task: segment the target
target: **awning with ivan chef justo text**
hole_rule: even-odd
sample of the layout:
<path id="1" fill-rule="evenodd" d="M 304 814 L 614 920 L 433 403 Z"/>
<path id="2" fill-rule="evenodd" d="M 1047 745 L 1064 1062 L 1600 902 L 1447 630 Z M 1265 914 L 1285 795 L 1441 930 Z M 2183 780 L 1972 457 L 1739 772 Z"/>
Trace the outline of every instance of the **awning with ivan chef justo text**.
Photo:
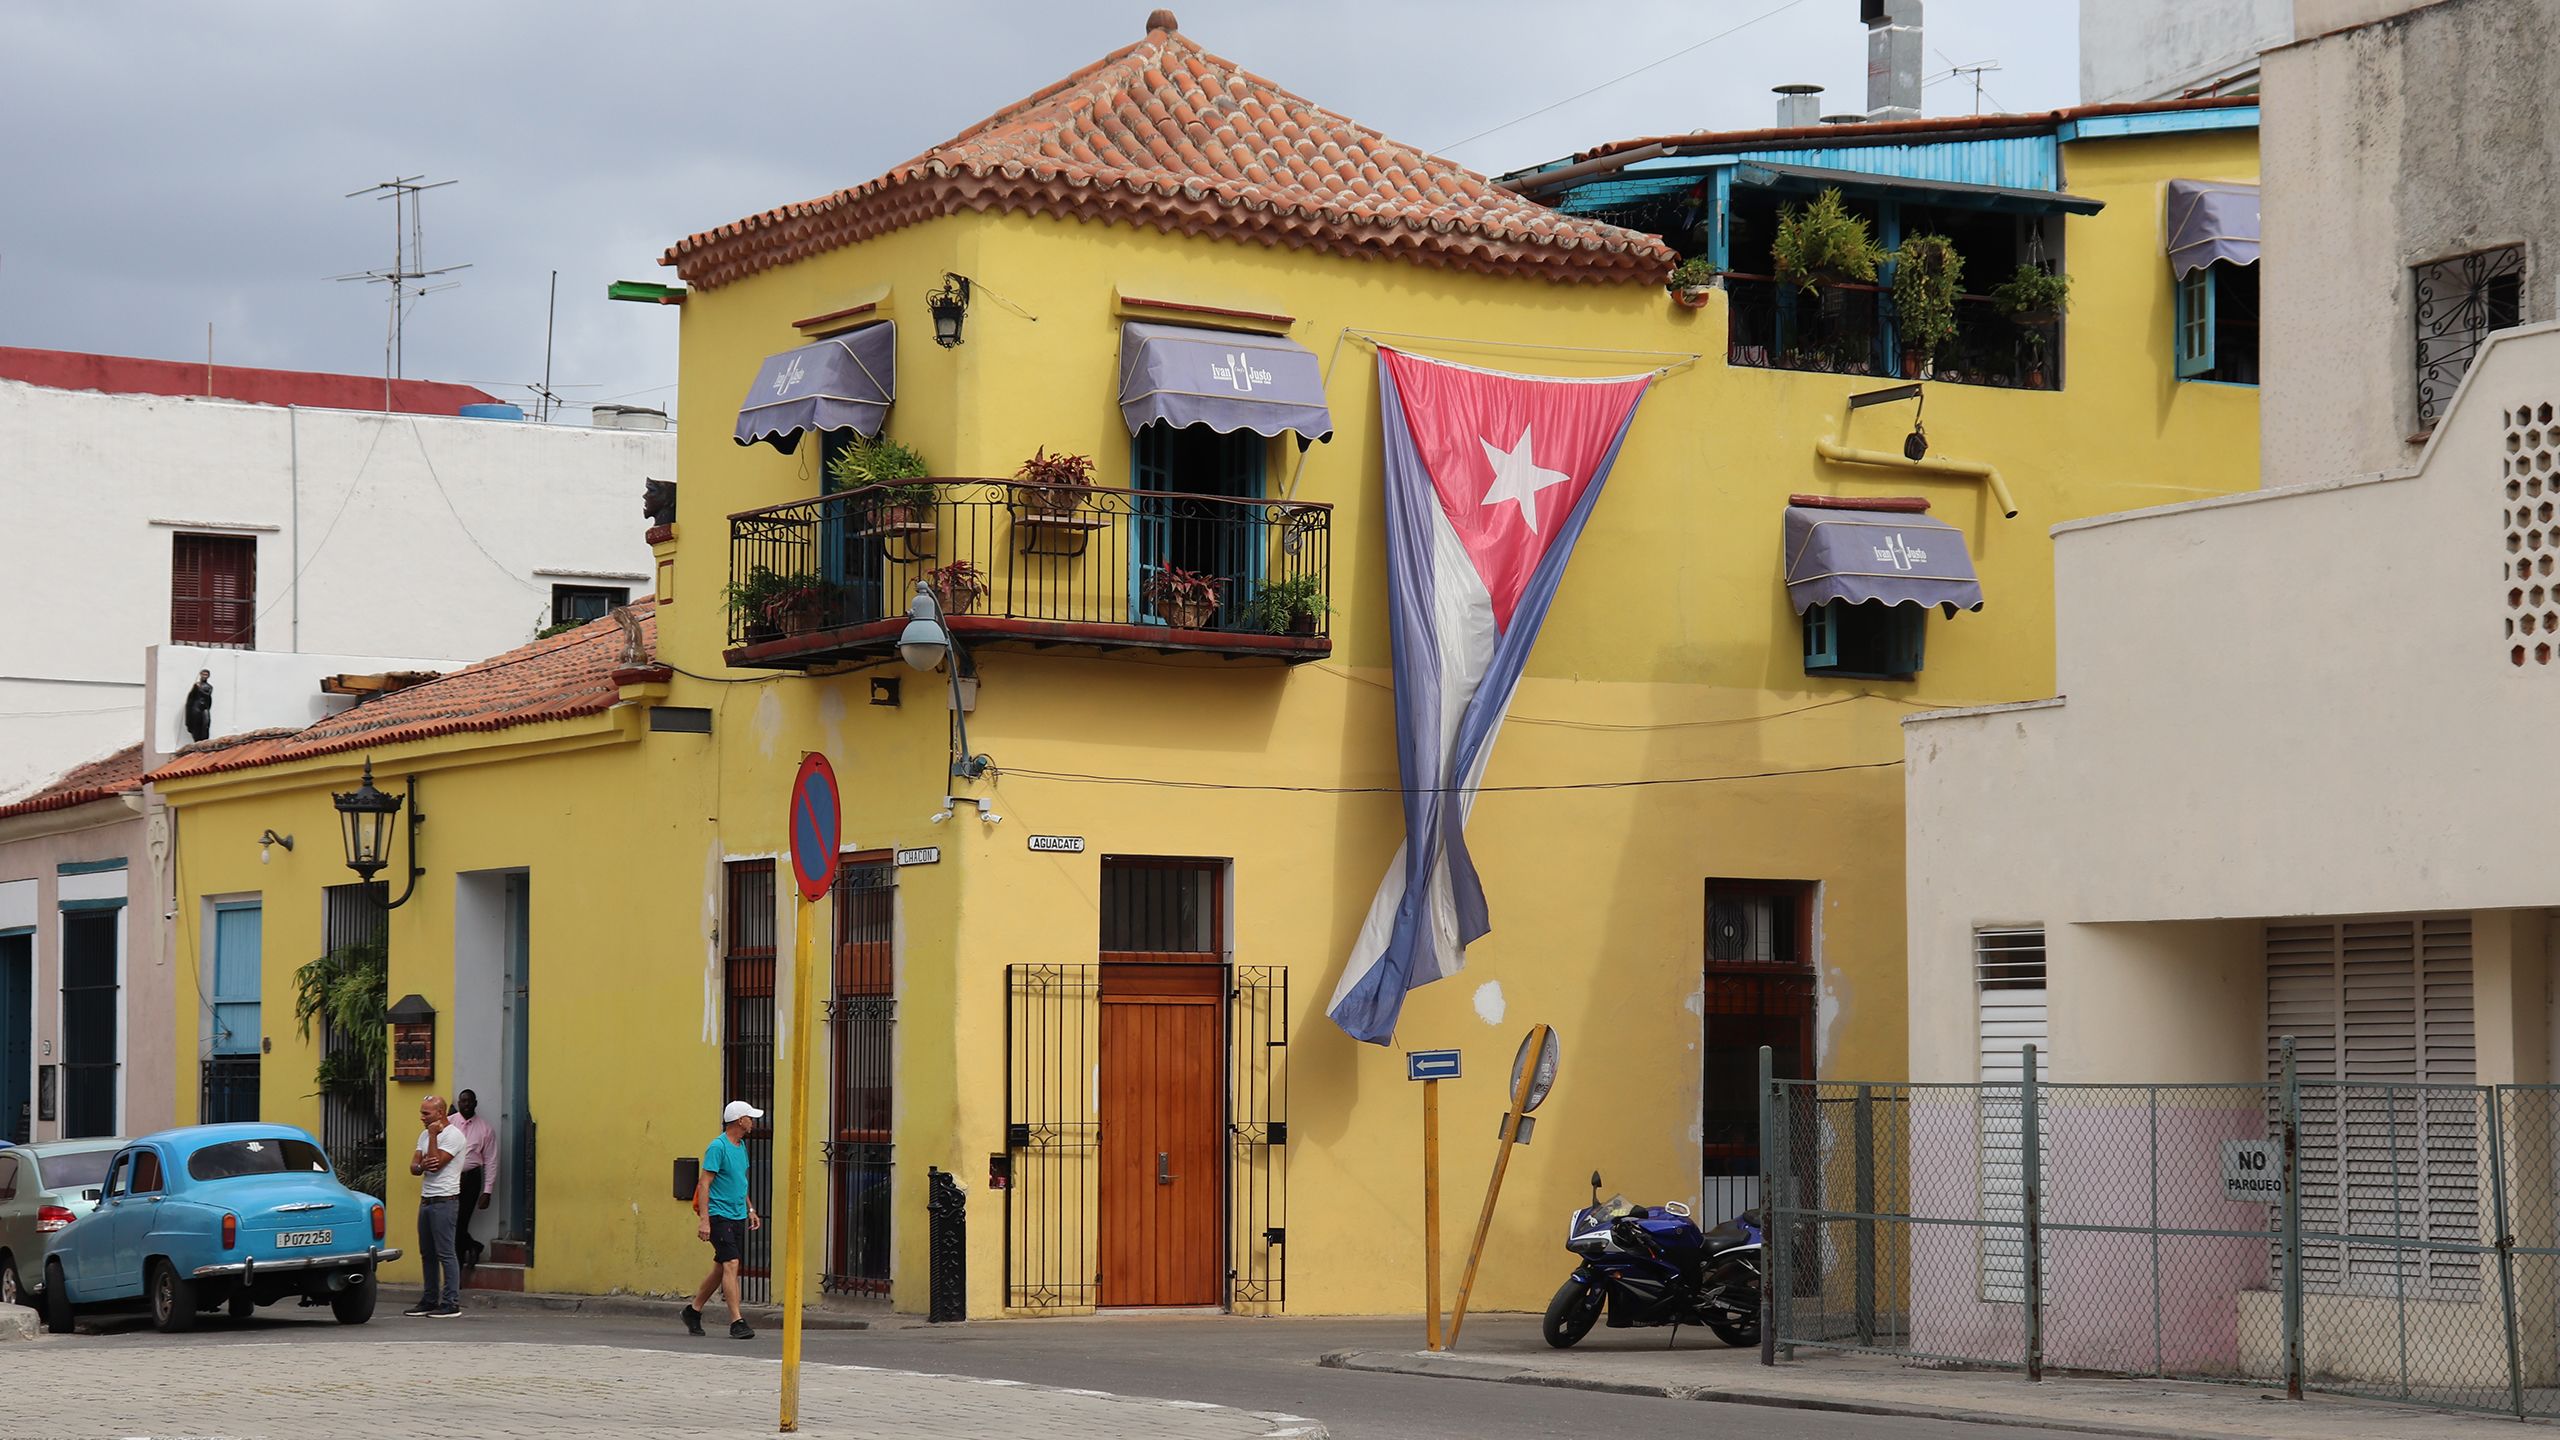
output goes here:
<path id="1" fill-rule="evenodd" d="M 741 405 L 734 434 L 739 446 L 768 442 L 785 455 L 793 452 L 803 432 L 849 429 L 869 438 L 879 435 L 895 393 L 896 323 L 881 322 L 767 357 Z"/>
<path id="2" fill-rule="evenodd" d="M 1131 435 L 1158 421 L 1178 428 L 1202 424 L 1223 435 L 1246 429 L 1269 439 L 1291 430 L 1304 442 L 1329 439 L 1333 432 L 1320 365 L 1313 353 L 1281 336 L 1132 321 L 1122 326 L 1119 400 Z"/>
<path id="3" fill-rule="evenodd" d="M 1790 506 L 1785 511 L 1784 546 L 1785 579 L 1793 608 L 1800 614 L 1827 602 L 1939 605 L 1951 618 L 1959 609 L 1980 610 L 1985 600 L 1961 531 L 1918 512 Z"/>

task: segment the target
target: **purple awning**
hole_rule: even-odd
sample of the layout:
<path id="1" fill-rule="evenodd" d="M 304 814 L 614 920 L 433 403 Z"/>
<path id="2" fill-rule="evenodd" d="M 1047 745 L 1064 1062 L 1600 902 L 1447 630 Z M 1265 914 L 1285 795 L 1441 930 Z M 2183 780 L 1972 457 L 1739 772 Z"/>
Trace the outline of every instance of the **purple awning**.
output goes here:
<path id="1" fill-rule="evenodd" d="M 739 413 L 734 434 L 739 446 L 768 441 L 780 452 L 790 455 L 804 431 L 855 430 L 867 438 L 879 435 L 895 391 L 895 322 L 882 322 L 771 356 L 763 363 Z"/>
<path id="2" fill-rule="evenodd" d="M 1246 429 L 1269 438 L 1291 430 L 1304 441 L 1329 439 L 1333 431 L 1319 363 L 1310 351 L 1282 337 L 1133 321 L 1123 324 L 1120 401 L 1131 434 L 1157 421 L 1176 426 L 1205 425 L 1222 434 Z"/>
<path id="3" fill-rule="evenodd" d="M 2254 184 L 2184 180 L 2171 180 L 2167 192 L 2167 252 L 2176 278 L 2219 261 L 2243 266 L 2257 264 L 2260 252 L 2260 189 Z"/>
<path id="4" fill-rule="evenodd" d="M 1959 609 L 1979 610 L 1983 603 L 1982 591 L 1960 530 L 1917 513 L 1789 507 L 1785 511 L 1784 546 L 1785 578 L 1793 608 L 1800 614 L 1825 602 L 1941 605 L 1950 617 Z"/>

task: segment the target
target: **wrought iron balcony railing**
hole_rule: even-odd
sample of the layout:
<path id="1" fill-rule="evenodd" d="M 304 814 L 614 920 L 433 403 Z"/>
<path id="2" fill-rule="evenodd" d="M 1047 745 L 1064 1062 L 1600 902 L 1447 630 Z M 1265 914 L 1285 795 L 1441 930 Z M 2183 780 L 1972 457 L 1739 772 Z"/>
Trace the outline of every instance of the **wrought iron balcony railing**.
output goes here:
<path id="1" fill-rule="evenodd" d="M 1202 652 L 1296 663 L 1329 655 L 1330 506 L 1166 491 L 1059 487 L 982 478 L 876 486 L 731 515 L 728 659 L 741 666 L 800 669 L 892 654 L 918 581 L 932 586 L 962 642 Z"/>

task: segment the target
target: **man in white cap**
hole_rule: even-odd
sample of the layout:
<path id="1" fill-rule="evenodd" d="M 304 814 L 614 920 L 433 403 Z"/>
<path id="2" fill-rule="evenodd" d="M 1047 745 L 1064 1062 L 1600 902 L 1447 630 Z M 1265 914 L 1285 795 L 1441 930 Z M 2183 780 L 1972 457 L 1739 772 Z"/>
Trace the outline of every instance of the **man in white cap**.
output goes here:
<path id="1" fill-rule="evenodd" d="M 761 1230 L 761 1220 L 754 1210 L 749 1191 L 749 1156 L 743 1144 L 766 1113 L 742 1100 L 733 1100 L 724 1107 L 722 1132 L 706 1147 L 693 1202 L 699 1221 L 698 1236 L 713 1245 L 713 1266 L 682 1315 L 687 1329 L 695 1335 L 703 1335 L 702 1312 L 716 1290 L 726 1302 L 732 1339 L 751 1340 L 755 1332 L 744 1320 L 739 1306 L 739 1269 L 749 1230 Z"/>

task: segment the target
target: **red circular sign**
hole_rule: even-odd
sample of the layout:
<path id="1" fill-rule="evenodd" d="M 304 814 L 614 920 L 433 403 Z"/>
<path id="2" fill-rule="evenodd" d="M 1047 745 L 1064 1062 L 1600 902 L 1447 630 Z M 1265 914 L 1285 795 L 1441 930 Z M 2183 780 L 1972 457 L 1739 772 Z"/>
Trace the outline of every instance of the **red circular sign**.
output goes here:
<path id="1" fill-rule="evenodd" d="M 788 819 L 792 865 L 800 894 L 808 901 L 816 902 L 830 890 L 837 873 L 841 833 L 839 790 L 833 769 L 823 754 L 812 752 L 805 756 L 792 787 Z"/>

